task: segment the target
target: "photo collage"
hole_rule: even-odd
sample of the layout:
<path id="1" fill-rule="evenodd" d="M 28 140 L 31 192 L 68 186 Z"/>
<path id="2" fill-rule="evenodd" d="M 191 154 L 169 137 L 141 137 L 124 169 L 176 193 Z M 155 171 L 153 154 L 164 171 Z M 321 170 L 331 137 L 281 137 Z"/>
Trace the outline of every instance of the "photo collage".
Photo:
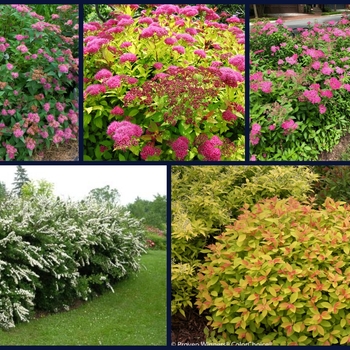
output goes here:
<path id="1" fill-rule="evenodd" d="M 262 4 L 240 3 L 218 4 L 29 4 L 0 4 L 0 346 L 158 346 L 299 346 L 350 345 L 350 4 Z"/>

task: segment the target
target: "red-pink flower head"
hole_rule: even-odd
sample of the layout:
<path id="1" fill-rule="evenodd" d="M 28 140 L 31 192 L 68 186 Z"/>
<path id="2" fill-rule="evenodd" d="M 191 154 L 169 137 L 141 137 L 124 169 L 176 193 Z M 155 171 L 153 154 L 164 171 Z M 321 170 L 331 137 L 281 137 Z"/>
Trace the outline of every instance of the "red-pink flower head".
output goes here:
<path id="1" fill-rule="evenodd" d="M 175 153 L 175 156 L 177 160 L 182 160 L 186 157 L 188 153 L 189 141 L 186 137 L 182 136 L 180 136 L 177 140 L 171 143 L 171 147 Z"/>
<path id="2" fill-rule="evenodd" d="M 114 149 L 126 150 L 128 148 L 132 146 L 136 146 L 139 142 L 138 138 L 142 135 L 142 128 L 135 124 L 131 123 L 127 121 L 123 121 L 119 122 L 115 121 L 109 125 L 107 129 L 107 133 L 114 141 Z"/>
<path id="3" fill-rule="evenodd" d="M 141 159 L 146 160 L 150 157 L 155 156 L 159 156 L 161 152 L 161 150 L 153 145 L 152 143 L 148 143 L 150 144 L 146 144 L 142 149 L 140 153 Z"/>
<path id="4" fill-rule="evenodd" d="M 131 53 L 126 53 L 120 56 L 120 62 L 123 63 L 127 61 L 131 62 L 135 62 L 137 60 L 137 56 L 135 54 Z"/>
<path id="5" fill-rule="evenodd" d="M 107 69 L 102 69 L 100 70 L 96 73 L 94 77 L 96 80 L 100 80 L 107 79 L 112 77 L 112 73 Z"/>

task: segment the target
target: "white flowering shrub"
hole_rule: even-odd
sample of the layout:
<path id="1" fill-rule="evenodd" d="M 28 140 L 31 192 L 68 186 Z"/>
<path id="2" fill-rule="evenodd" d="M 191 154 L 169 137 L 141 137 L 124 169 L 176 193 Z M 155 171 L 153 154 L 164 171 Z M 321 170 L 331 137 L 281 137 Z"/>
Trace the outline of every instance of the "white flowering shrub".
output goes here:
<path id="1" fill-rule="evenodd" d="M 29 321 L 31 313 L 36 310 L 56 311 L 63 308 L 67 309 L 75 299 L 88 299 L 108 288 L 113 290 L 112 285 L 132 271 L 139 270 L 139 257 L 145 251 L 143 227 L 139 221 L 130 217 L 121 207 L 112 207 L 98 203 L 90 199 L 79 203 L 43 197 L 36 197 L 31 200 L 8 198 L 0 203 L 0 328 L 12 328 L 17 321 Z"/>

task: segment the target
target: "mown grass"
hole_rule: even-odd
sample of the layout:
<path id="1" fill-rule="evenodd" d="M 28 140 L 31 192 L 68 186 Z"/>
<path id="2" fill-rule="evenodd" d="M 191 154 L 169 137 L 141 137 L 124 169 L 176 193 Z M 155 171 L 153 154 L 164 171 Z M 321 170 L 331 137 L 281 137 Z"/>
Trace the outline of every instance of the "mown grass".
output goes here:
<path id="1" fill-rule="evenodd" d="M 0 331 L 0 345 L 166 345 L 166 251 L 150 251 L 141 258 L 144 266 L 139 273 L 132 276 L 114 286 L 115 293 L 108 292 L 90 302 L 86 302 L 76 309 L 56 314 L 46 316 L 40 319 L 35 319 L 28 323 L 18 325 L 9 331 Z"/>

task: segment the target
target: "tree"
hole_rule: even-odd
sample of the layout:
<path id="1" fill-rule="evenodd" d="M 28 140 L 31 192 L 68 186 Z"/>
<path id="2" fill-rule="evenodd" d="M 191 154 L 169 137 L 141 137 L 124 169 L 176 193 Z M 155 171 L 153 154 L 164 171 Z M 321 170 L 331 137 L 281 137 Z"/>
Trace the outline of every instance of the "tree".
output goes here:
<path id="1" fill-rule="evenodd" d="M 128 205 L 126 210 L 130 211 L 131 215 L 138 219 L 143 218 L 145 225 L 155 227 L 164 230 L 166 227 L 167 209 L 166 200 L 166 196 L 162 196 L 157 194 L 152 201 L 144 200 L 138 197 L 135 199 L 134 203 Z"/>
<path id="2" fill-rule="evenodd" d="M 0 182 L 0 200 L 1 200 L 7 197 L 8 193 L 7 189 L 6 188 L 6 184 L 4 182 Z"/>
<path id="3" fill-rule="evenodd" d="M 30 199 L 39 196 L 53 197 L 54 193 L 54 184 L 47 181 L 43 179 L 36 181 L 30 181 L 26 183 L 22 186 L 21 193 L 22 198 L 25 199 Z"/>
<path id="4" fill-rule="evenodd" d="M 110 187 L 111 186 L 107 185 L 101 188 L 96 188 L 91 190 L 88 195 L 89 198 L 92 198 L 99 202 L 104 203 L 109 203 L 113 206 L 117 205 L 119 202 L 120 196 L 118 190 Z"/>
<path id="5" fill-rule="evenodd" d="M 21 194 L 22 186 L 26 183 L 30 181 L 29 177 L 28 177 L 26 169 L 19 165 L 17 168 L 15 175 L 15 178 L 13 184 L 14 185 L 13 192 L 18 196 L 22 195 Z"/>

